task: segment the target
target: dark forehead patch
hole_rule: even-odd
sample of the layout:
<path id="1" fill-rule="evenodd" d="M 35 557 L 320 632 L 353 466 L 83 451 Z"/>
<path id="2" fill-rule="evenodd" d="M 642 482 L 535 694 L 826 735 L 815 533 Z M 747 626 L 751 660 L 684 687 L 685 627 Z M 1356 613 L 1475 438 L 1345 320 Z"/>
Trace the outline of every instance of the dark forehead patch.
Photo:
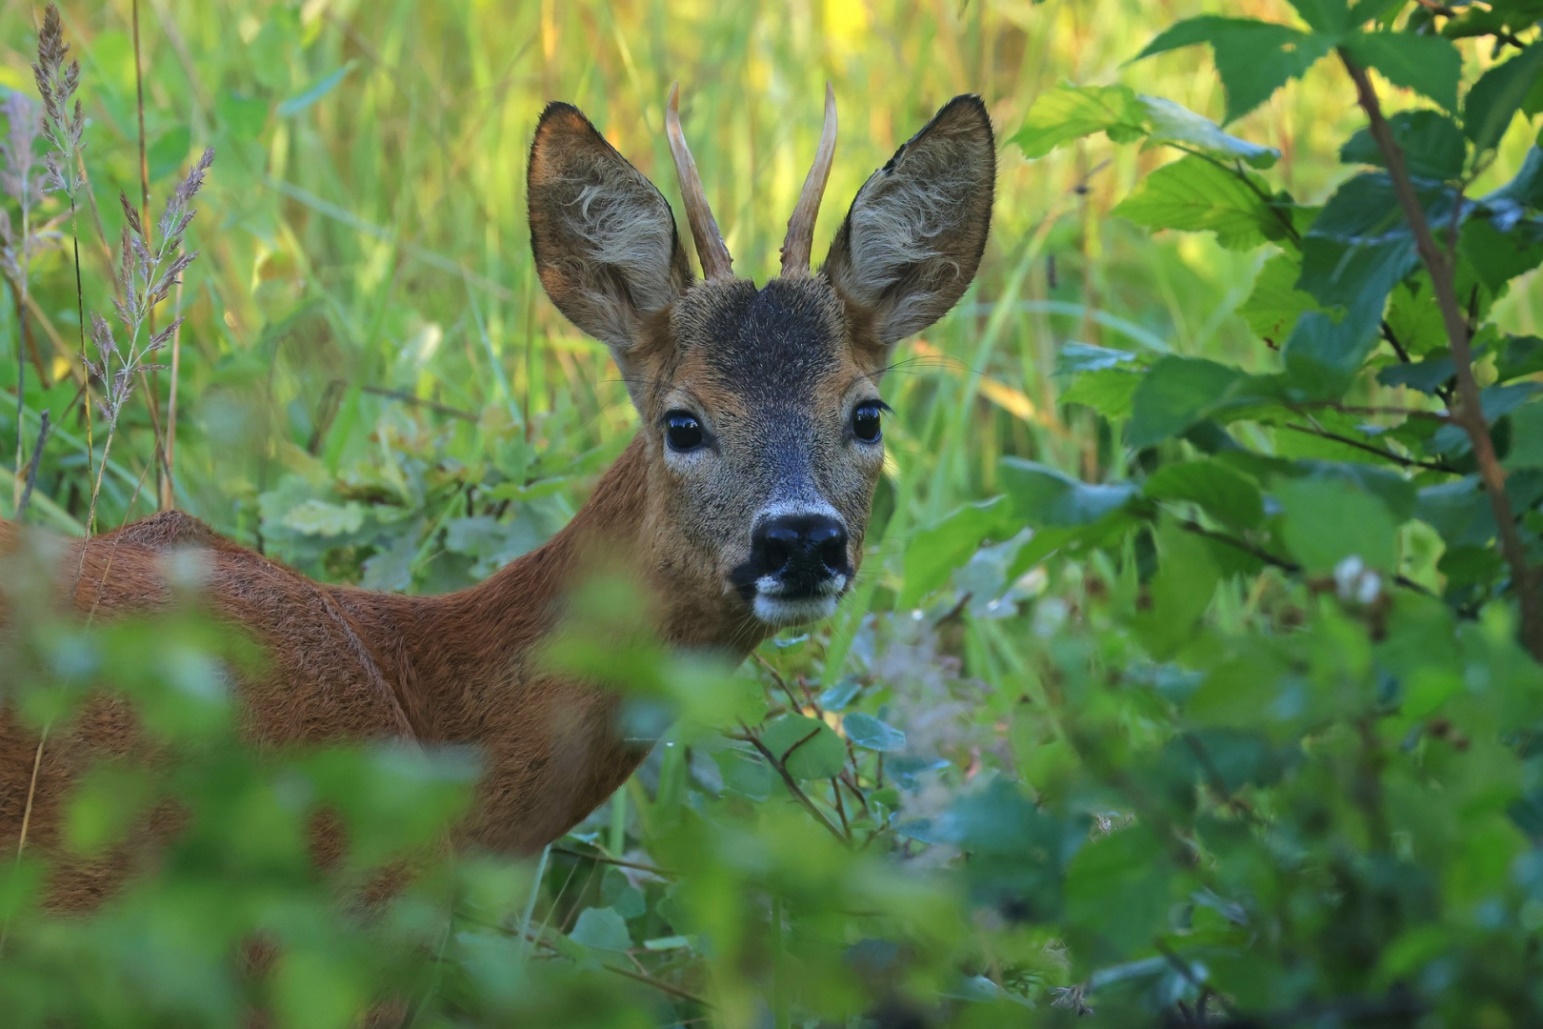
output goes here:
<path id="1" fill-rule="evenodd" d="M 844 343 L 843 313 L 834 292 L 822 279 L 804 278 L 792 280 L 774 279 L 759 291 L 747 280 L 716 286 L 707 284 L 692 290 L 678 307 L 678 342 L 683 354 L 692 353 L 719 383 L 740 393 L 753 392 L 768 396 L 807 396 L 810 386 L 841 368 Z"/>

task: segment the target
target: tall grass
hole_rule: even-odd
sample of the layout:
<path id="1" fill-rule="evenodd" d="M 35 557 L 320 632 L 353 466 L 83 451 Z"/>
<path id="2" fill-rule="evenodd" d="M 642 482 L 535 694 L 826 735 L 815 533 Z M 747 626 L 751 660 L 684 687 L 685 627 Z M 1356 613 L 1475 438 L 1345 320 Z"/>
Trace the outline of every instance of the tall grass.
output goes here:
<path id="1" fill-rule="evenodd" d="M 541 296 L 528 251 L 522 175 L 533 118 L 549 98 L 575 101 L 679 206 L 661 126 L 668 84 L 682 82 L 684 121 L 739 270 L 764 281 L 819 132 L 822 82 L 834 83 L 844 129 L 814 249 L 818 259 L 856 187 L 947 97 L 968 90 L 985 96 L 1004 143 L 1037 93 L 1061 80 L 1111 81 L 1158 26 L 1217 4 L 1088 0 L 1018 3 L 717 4 L 700 2 L 474 4 L 252 3 L 235 10 L 190 0 L 67 4 L 63 17 L 92 87 L 84 97 L 92 179 L 81 181 L 78 220 L 86 299 L 78 307 L 68 247 L 34 259 L 32 328 L 48 359 L 22 382 L 15 319 L 0 326 L 0 389 L 23 387 L 22 434 L 32 435 L 45 410 L 58 428 L 41 459 L 38 516 L 63 527 L 87 521 L 90 469 L 99 463 L 105 525 L 154 510 L 154 490 L 135 497 L 173 390 L 179 398 L 175 504 L 250 542 L 263 538 L 261 497 L 288 483 L 332 484 L 343 498 L 453 496 L 469 512 L 481 482 L 550 480 L 558 514 L 580 502 L 594 472 L 631 432 L 633 413 L 602 347 L 579 336 Z M 890 380 L 892 469 L 880 503 L 889 527 L 874 556 L 949 509 L 990 492 L 995 459 L 1007 450 L 1098 476 L 1098 442 L 1057 409 L 1053 357 L 1067 339 L 1272 360 L 1230 311 L 1250 287 L 1253 265 L 1200 239 L 1154 239 L 1106 215 L 1153 156 L 1092 143 L 1032 165 L 1004 146 L 992 239 L 979 282 L 960 309 L 907 350 Z M 206 252 L 203 273 L 184 299 L 179 365 L 123 412 L 118 441 L 105 459 L 78 388 L 82 312 L 108 309 L 118 192 L 165 190 L 207 145 L 223 153 L 192 243 Z M 1299 193 L 1322 192 L 1340 174 L 1328 145 L 1356 116 L 1330 82 L 1311 76 L 1234 128 L 1284 150 L 1284 174 Z M 1140 87 L 1216 115 L 1222 102 L 1211 68 L 1180 54 L 1142 65 Z M 35 36 L 15 30 L 3 41 L 0 86 L 25 90 Z M 453 585 L 460 572 L 436 579 L 437 548 L 429 532 L 410 563 L 419 586 Z M 1537 325 L 1536 300 L 1515 299 L 1521 329 Z M 878 561 L 868 589 L 887 589 L 897 570 Z M 14 409 L 0 415 L 4 439 L 18 439 Z M 1247 5 L 1280 15 L 1279 0 Z"/>

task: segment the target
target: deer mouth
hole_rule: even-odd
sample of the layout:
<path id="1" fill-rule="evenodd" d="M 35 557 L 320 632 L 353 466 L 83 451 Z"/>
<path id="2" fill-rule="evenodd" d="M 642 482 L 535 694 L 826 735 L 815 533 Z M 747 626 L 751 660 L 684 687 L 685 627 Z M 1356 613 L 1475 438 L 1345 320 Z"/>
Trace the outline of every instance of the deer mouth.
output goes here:
<path id="1" fill-rule="evenodd" d="M 817 621 L 833 614 L 839 600 L 850 584 L 851 577 L 842 572 L 812 583 L 791 583 L 776 575 L 762 575 L 747 581 L 742 579 L 734 584 L 756 619 L 769 626 L 786 627 Z"/>

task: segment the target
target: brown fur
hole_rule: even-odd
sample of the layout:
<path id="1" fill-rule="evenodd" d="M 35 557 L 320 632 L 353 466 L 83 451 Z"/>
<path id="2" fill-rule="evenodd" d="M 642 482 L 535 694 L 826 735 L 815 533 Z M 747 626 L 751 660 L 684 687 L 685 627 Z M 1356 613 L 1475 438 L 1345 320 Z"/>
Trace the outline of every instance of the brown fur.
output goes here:
<path id="1" fill-rule="evenodd" d="M 98 619 L 170 605 L 166 558 L 171 551 L 192 550 L 204 566 L 203 599 L 211 611 L 257 641 L 269 657 L 262 670 L 237 676 L 249 736 L 266 748 L 315 741 L 382 738 L 479 745 L 487 761 L 471 813 L 455 835 L 457 845 L 527 854 L 562 835 L 624 782 L 646 752 L 617 733 L 619 694 L 549 672 L 538 652 L 562 619 L 567 592 L 594 570 L 626 576 L 645 592 L 655 634 L 675 647 L 716 649 L 740 658 L 774 629 L 756 618 L 730 573 L 747 558 L 752 520 L 772 504 L 818 500 L 837 513 L 849 532 L 850 565 L 856 569 L 883 449 L 854 443 L 849 426 L 854 405 L 874 400 L 892 343 L 946 312 L 975 275 L 989 220 L 994 165 L 990 124 L 978 99 L 961 97 L 948 105 L 859 194 L 820 275 L 774 280 L 761 290 L 743 279 L 694 282 L 667 203 L 571 106 L 551 105 L 537 129 L 529 173 L 531 230 L 540 277 L 550 297 L 577 325 L 611 345 L 643 421 L 641 430 L 573 521 L 547 544 L 469 589 L 442 596 L 408 597 L 319 583 L 223 538 L 189 515 L 165 513 L 73 546 L 58 562 L 54 581 L 60 605 Z M 92 759 L 137 753 L 134 716 L 122 703 L 104 696 L 43 745 L 0 707 L 0 853 L 15 852 L 29 795 L 34 799 L 26 846 L 48 853 L 59 851 L 61 809 L 72 783 Z M 92 867 L 70 862 L 54 901 L 65 908 L 89 907 L 134 867 L 128 850 Z M 667 410 L 690 410 L 711 432 L 712 446 L 686 459 L 665 447 L 662 421 Z M 0 558 L 35 549 L 22 529 L 0 521 Z M 319 861 L 337 858 L 337 833 L 322 833 Z M 174 831 L 175 812 L 151 830 Z"/>

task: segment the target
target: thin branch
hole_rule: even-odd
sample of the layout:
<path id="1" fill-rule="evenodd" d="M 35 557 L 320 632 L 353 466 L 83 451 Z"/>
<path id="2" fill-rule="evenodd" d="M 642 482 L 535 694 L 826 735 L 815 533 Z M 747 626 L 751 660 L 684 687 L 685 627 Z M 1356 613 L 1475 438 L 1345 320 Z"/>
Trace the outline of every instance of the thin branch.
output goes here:
<path id="1" fill-rule="evenodd" d="M 1454 363 L 1459 403 L 1451 414 L 1467 433 L 1493 513 L 1500 546 L 1519 598 L 1521 642 L 1536 659 L 1543 662 L 1543 607 L 1505 489 L 1505 473 L 1498 460 L 1484 415 L 1478 383 L 1474 375 L 1468 323 L 1455 294 L 1453 264 L 1432 235 L 1400 148 L 1382 112 L 1375 89 L 1366 72 L 1341 48 L 1338 55 L 1356 86 L 1358 102 L 1368 116 L 1370 133 L 1383 156 L 1397 196 L 1411 230 L 1421 259 L 1430 277 L 1447 334 Z"/>
<path id="2" fill-rule="evenodd" d="M 1183 530 L 1231 547 L 1249 555 L 1266 564 L 1294 576 L 1301 576 L 1305 570 L 1301 565 L 1277 556 L 1243 539 L 1212 529 L 1192 520 L 1181 519 L 1176 522 Z M 1428 596 L 1435 596 L 1428 588 L 1400 573 L 1391 578 L 1397 586 Z"/>
<path id="3" fill-rule="evenodd" d="M 1334 441 L 1377 456 L 1407 468 L 1419 468 L 1451 474 L 1459 474 L 1458 470 L 1441 462 L 1425 461 L 1407 457 L 1385 449 L 1340 434 L 1310 426 L 1287 423 L 1281 427 L 1294 431 Z"/>
<path id="4" fill-rule="evenodd" d="M 741 723 L 743 734 L 742 739 L 750 743 L 778 773 L 793 796 L 815 819 L 821 825 L 837 839 L 846 844 L 850 844 L 850 837 L 845 834 L 821 812 L 789 772 L 783 762 L 745 725 Z"/>

